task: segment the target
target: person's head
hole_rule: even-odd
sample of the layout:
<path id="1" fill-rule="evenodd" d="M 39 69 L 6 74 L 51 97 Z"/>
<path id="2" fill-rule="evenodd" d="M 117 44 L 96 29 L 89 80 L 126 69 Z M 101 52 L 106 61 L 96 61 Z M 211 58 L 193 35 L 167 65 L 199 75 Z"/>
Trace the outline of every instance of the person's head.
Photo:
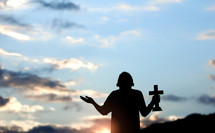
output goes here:
<path id="1" fill-rule="evenodd" d="M 133 79 L 131 75 L 127 72 L 122 72 L 119 76 L 118 81 L 116 85 L 118 87 L 121 89 L 126 88 L 132 88 L 130 87 L 134 86 Z"/>

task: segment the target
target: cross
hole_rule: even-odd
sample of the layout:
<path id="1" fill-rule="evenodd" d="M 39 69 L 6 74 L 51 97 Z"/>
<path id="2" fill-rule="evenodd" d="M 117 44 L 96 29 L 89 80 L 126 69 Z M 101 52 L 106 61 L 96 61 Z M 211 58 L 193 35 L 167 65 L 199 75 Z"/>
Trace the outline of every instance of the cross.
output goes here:
<path id="1" fill-rule="evenodd" d="M 154 85 L 154 91 L 149 91 L 149 95 L 159 96 L 159 95 L 164 93 L 163 90 L 158 90 L 158 85 Z M 159 103 L 155 103 L 155 108 L 154 106 L 153 111 L 162 111 L 161 107 L 159 107 Z"/>

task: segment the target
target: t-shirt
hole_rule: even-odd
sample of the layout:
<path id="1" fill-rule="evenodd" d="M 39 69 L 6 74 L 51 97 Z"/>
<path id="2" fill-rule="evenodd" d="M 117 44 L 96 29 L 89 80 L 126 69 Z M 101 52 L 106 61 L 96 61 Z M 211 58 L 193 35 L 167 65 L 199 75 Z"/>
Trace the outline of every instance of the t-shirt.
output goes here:
<path id="1" fill-rule="evenodd" d="M 107 114 L 112 111 L 111 126 L 111 133 L 138 133 L 140 129 L 140 124 L 139 111 L 146 108 L 145 102 L 141 91 L 132 89 L 128 90 L 116 90 L 111 93 L 106 100 L 103 106 L 103 111 Z"/>

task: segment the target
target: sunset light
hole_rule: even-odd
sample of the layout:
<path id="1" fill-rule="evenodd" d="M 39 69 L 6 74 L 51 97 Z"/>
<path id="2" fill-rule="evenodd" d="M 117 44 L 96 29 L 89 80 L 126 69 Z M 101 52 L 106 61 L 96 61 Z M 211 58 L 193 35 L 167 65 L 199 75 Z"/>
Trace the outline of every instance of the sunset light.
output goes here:
<path id="1" fill-rule="evenodd" d="M 0 133 L 12 132 L 18 133 L 111 133 L 111 124 L 113 133 L 115 129 L 119 132 L 144 132 L 151 124 L 174 122 L 179 119 L 184 119 L 193 113 L 205 115 L 215 113 L 215 0 L 110 0 L 14 0 L 0 0 Z M 118 80 L 121 72 L 127 72 L 131 76 L 125 76 L 130 82 L 126 80 Z M 162 90 L 163 94 L 159 96 L 149 91 Z M 117 83 L 123 81 L 125 85 Z M 157 111 L 153 108 L 156 104 Z"/>
<path id="2" fill-rule="evenodd" d="M 99 131 L 96 131 L 96 133 L 110 133 L 110 130 L 108 129 L 103 129 Z"/>

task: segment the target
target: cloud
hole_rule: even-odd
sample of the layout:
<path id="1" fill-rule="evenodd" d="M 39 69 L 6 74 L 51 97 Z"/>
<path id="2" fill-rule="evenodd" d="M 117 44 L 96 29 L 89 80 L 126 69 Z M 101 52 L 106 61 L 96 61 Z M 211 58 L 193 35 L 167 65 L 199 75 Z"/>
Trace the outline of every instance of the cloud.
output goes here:
<path id="1" fill-rule="evenodd" d="M 203 32 L 197 35 L 196 39 L 199 40 L 214 40 L 215 38 L 215 30 L 210 30 Z"/>
<path id="2" fill-rule="evenodd" d="M 125 11 L 159 11 L 159 8 L 153 5 L 141 6 L 133 6 L 126 4 L 121 4 L 112 8 L 114 9 L 112 10 Z"/>
<path id="3" fill-rule="evenodd" d="M 17 125 L 15 129 L 15 126 L 12 130 L 11 126 L 5 125 L 0 127 L 0 128 L 3 132 L 10 131 L 14 131 L 14 133 L 23 133 L 23 129 L 22 126 L 25 125 L 29 128 L 24 129 L 25 133 L 69 133 L 97 133 L 110 132 L 111 119 L 110 117 L 98 116 L 89 116 L 84 118 L 84 126 L 80 127 L 71 125 L 72 126 L 54 125 L 46 124 L 42 124 L 37 122 L 31 121 L 14 121 L 13 123 Z M 141 119 L 141 127 L 143 128 L 154 123 L 159 123 L 171 121 L 181 118 L 183 117 L 172 116 L 166 117 L 161 117 L 160 118 L 159 113 L 155 113 L 148 117 Z M 33 127 L 31 126 L 36 125 Z"/>
<path id="4" fill-rule="evenodd" d="M 5 50 L 0 48 L 0 55 L 5 56 L 19 56 L 17 57 L 23 56 L 21 54 L 17 53 L 10 52 L 6 51 Z"/>
<path id="5" fill-rule="evenodd" d="M 74 38 L 70 36 L 68 36 L 64 38 L 63 41 L 68 43 L 72 45 L 82 44 L 84 42 L 84 38 Z"/>
<path id="6" fill-rule="evenodd" d="M 213 75 L 207 75 L 208 78 L 214 81 L 215 81 L 215 76 Z"/>
<path id="7" fill-rule="evenodd" d="M 209 59 L 209 65 L 215 68 L 215 60 L 211 59 L 210 61 Z"/>
<path id="8" fill-rule="evenodd" d="M 0 3 L 0 9 L 7 10 L 16 10 L 19 9 L 17 10 L 24 9 L 25 9 L 29 7 L 28 4 L 28 0 L 1 0 Z"/>
<path id="9" fill-rule="evenodd" d="M 142 36 L 142 32 L 139 30 L 130 30 L 122 32 L 119 34 L 122 36 L 131 36 L 129 35 L 138 36 Z"/>
<path id="10" fill-rule="evenodd" d="M 206 95 L 202 95 L 197 98 L 197 101 L 200 103 L 207 105 L 214 105 L 215 107 L 215 97 L 214 96 L 210 96 L 205 94 Z"/>
<path id="11" fill-rule="evenodd" d="M 88 8 L 87 7 L 88 11 L 95 12 L 106 12 L 104 13 L 113 12 L 157 12 L 161 10 L 161 8 L 160 10 L 161 5 L 173 3 L 180 3 L 183 1 L 181 0 L 153 0 L 148 2 L 147 2 L 143 5 L 136 5 L 138 6 L 123 3 L 121 4 L 116 5 L 108 8 Z"/>
<path id="12" fill-rule="evenodd" d="M 157 6 L 153 5 L 136 6 L 134 6 L 127 4 L 121 4 L 108 8 L 88 8 L 87 7 L 88 11 L 93 12 L 117 12 L 115 11 L 120 12 L 128 12 L 143 11 L 151 11 L 155 12 L 160 10 L 159 9 Z"/>
<path id="13" fill-rule="evenodd" d="M 1 95 L 0 97 L 0 108 L 3 107 L 9 103 L 10 99 L 8 98 L 3 98 Z"/>
<path id="14" fill-rule="evenodd" d="M 181 3 L 183 1 L 181 0 L 155 0 L 155 3 Z"/>
<path id="15" fill-rule="evenodd" d="M 73 101 L 72 97 L 68 95 L 59 95 L 51 93 L 47 94 L 42 94 L 38 95 L 32 94 L 34 95 L 29 94 L 25 96 L 26 98 L 40 101 L 51 102 L 69 102 Z"/>
<path id="16" fill-rule="evenodd" d="M 76 24 L 78 23 L 72 22 L 64 21 L 60 19 L 54 19 L 52 23 L 52 27 L 57 29 L 57 30 L 61 31 L 61 29 L 66 30 L 64 29 L 78 28 L 82 28 L 86 27 L 80 24 Z"/>
<path id="17" fill-rule="evenodd" d="M 13 38 L 21 41 L 30 41 L 35 40 L 46 41 L 50 39 L 53 35 L 50 33 L 45 31 L 40 28 L 35 27 L 33 28 L 29 26 L 10 25 L 6 25 L 0 24 L 0 34 L 2 34 Z"/>
<path id="18" fill-rule="evenodd" d="M 162 96 L 162 100 L 168 101 L 179 102 L 185 101 L 188 99 L 186 97 L 182 97 L 170 94 L 168 95 L 166 95 Z"/>
<path id="19" fill-rule="evenodd" d="M 35 0 L 34 2 L 38 4 L 42 7 L 54 10 L 66 10 L 71 11 L 69 10 L 75 11 L 79 11 L 80 9 L 81 8 L 77 5 L 71 2 L 64 1 L 64 0 L 60 2 L 59 1 L 55 1 L 47 2 L 44 0 Z"/>
<path id="20" fill-rule="evenodd" d="M 30 74 L 31 73 L 15 72 L 9 71 L 4 69 L 0 69 L 0 87 L 6 87 L 21 88 L 28 90 L 29 89 L 35 89 L 35 90 L 40 87 L 41 88 L 45 88 L 49 89 L 54 88 L 58 90 L 67 90 L 64 87 L 59 81 L 55 81 L 48 78 L 42 78 L 36 75 Z"/>
<path id="21" fill-rule="evenodd" d="M 30 95 L 32 99 L 44 101 L 46 100 L 49 101 L 54 100 L 51 102 L 59 102 L 61 99 L 63 103 L 64 102 L 70 100 L 68 96 L 73 92 L 67 88 L 59 81 L 48 78 L 43 78 L 33 74 L 28 73 L 18 72 L 9 71 L 4 69 L 0 69 L 0 87 L 3 88 L 14 88 L 24 96 L 24 97 L 29 98 Z"/>
<path id="22" fill-rule="evenodd" d="M 8 122 L 9 121 L 3 121 L 5 120 L 1 121 L 0 130 L 1 133 L 28 133 L 28 131 L 34 127 L 36 127 L 40 125 L 42 125 L 42 123 L 32 120 L 12 120 Z"/>
<path id="23" fill-rule="evenodd" d="M 32 106 L 28 105 L 24 104 L 24 105 L 19 102 L 15 97 L 10 97 L 12 98 L 9 98 L 7 103 L 6 106 L 1 107 L 0 110 L 1 111 L 7 112 L 18 113 L 34 113 L 38 111 L 44 111 L 44 108 L 40 105 L 30 105 Z"/>
<path id="24" fill-rule="evenodd" d="M 4 132 L 5 133 L 9 132 L 16 133 L 87 133 L 99 133 L 104 131 L 109 131 L 110 129 L 110 118 L 104 117 L 105 118 L 99 117 L 93 117 L 95 118 L 91 118 L 85 119 L 85 127 L 77 128 L 77 126 L 75 127 L 59 125 L 56 125 L 44 124 L 30 120 L 20 121 L 14 120 L 7 125 L 1 125 L 0 127 L 0 131 Z M 87 127 L 86 125 L 87 123 Z M 15 125 L 17 126 L 14 126 Z"/>
<path id="25" fill-rule="evenodd" d="M 98 35 L 95 35 L 93 38 L 95 42 L 96 43 L 100 43 L 97 45 L 96 44 L 92 46 L 97 46 L 98 46 L 102 48 L 110 48 L 118 41 L 122 41 L 123 39 L 123 41 L 131 39 L 131 38 L 140 37 L 142 36 L 142 31 L 140 30 L 136 30 L 136 29 L 134 30 L 129 30 L 120 32 L 118 35 L 113 36 L 113 35 L 105 37 L 102 37 Z"/>
<path id="26" fill-rule="evenodd" d="M 207 7 L 206 10 L 211 11 L 215 11 L 215 5 L 214 5 Z"/>
<path id="27" fill-rule="evenodd" d="M 9 125 L 5 126 L 0 125 L 0 131 L 3 133 L 27 133 L 25 132 L 24 132 L 22 128 L 18 126 L 12 125 L 14 126 L 7 126 Z"/>
<path id="28" fill-rule="evenodd" d="M 54 58 L 44 58 L 43 61 L 45 63 L 51 64 L 55 69 L 65 69 L 65 68 L 73 70 L 78 70 L 82 68 L 85 68 L 90 70 L 93 71 L 97 70 L 99 66 L 102 66 L 100 65 L 96 65 L 91 62 L 87 62 L 82 59 L 78 59 L 74 58 L 68 59 L 58 60 Z"/>
<path id="29" fill-rule="evenodd" d="M 0 88 L 13 88 L 23 96 L 26 98 L 39 101 L 46 102 L 62 102 L 66 103 L 71 102 L 75 102 L 80 101 L 80 100 L 79 96 L 89 94 L 87 95 L 92 95 L 96 98 L 105 97 L 106 95 L 107 94 L 91 90 L 72 90 L 66 87 L 62 81 L 56 80 L 48 78 L 40 77 L 34 74 L 29 73 L 25 72 L 15 72 L 7 70 L 6 70 L 2 68 L 0 70 Z"/>
<path id="30" fill-rule="evenodd" d="M 157 112 L 155 113 L 154 113 L 148 117 L 141 118 L 140 122 L 141 128 L 144 128 L 150 126 L 152 124 L 158 123 L 162 123 L 176 120 L 177 119 L 182 118 L 177 116 L 172 115 L 167 117 L 162 117 L 158 115 L 161 113 Z"/>
<path id="31" fill-rule="evenodd" d="M 0 21 L 8 24 L 20 26 L 25 27 L 29 27 L 30 29 L 30 26 L 28 24 L 22 23 L 17 19 L 13 16 L 11 15 L 6 15 L 0 14 Z"/>
<path id="32" fill-rule="evenodd" d="M 16 32 L 16 31 L 20 31 L 20 28 L 24 29 L 21 27 L 6 25 L 1 25 L 0 23 L 0 34 L 6 35 L 15 39 L 22 41 L 28 41 L 33 39 L 28 35 L 20 32 Z"/>

